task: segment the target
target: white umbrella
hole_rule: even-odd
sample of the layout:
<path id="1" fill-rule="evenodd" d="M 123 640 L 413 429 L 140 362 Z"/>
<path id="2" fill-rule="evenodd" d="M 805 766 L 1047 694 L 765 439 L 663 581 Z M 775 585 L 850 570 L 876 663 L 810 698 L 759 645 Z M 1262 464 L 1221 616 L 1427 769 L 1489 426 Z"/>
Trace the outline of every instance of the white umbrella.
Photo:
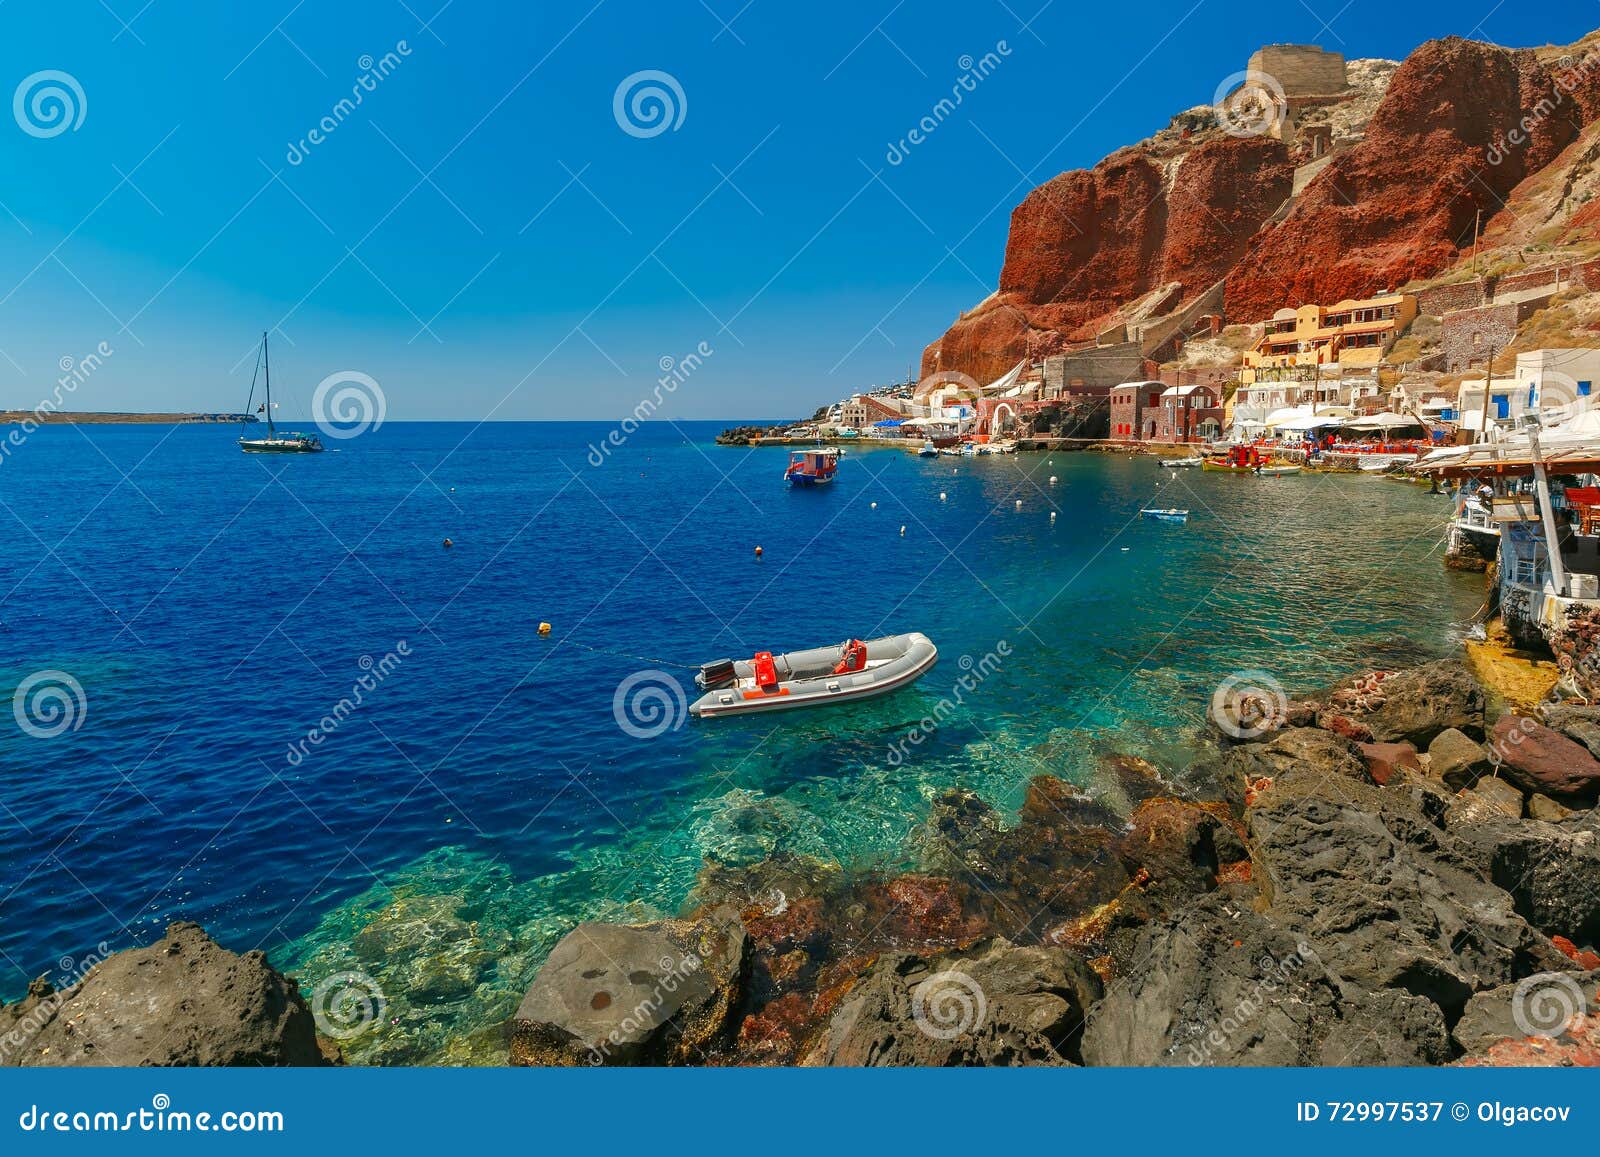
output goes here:
<path id="1" fill-rule="evenodd" d="M 1388 412 L 1384 412 L 1350 422 L 1348 427 L 1358 430 L 1385 430 L 1422 425 L 1415 417 Z"/>

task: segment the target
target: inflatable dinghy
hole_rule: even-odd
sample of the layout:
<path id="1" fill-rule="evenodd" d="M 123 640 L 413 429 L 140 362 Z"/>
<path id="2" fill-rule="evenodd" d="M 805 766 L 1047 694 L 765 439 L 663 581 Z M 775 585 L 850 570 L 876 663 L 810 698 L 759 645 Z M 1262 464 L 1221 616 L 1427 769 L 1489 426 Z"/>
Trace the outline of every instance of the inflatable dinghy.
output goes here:
<path id="1" fill-rule="evenodd" d="M 850 640 L 840 645 L 779 654 L 760 652 L 748 660 L 721 660 L 703 665 L 695 682 L 706 693 L 689 707 L 692 715 L 704 718 L 801 708 L 865 699 L 909 686 L 937 662 L 937 649 L 924 634 L 913 632 L 866 641 Z"/>

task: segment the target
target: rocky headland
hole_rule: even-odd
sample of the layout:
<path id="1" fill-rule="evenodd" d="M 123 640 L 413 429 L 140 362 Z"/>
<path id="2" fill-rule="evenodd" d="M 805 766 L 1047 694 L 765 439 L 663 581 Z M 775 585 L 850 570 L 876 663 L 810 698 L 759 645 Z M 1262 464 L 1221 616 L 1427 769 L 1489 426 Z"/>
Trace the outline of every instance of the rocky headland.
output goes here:
<path id="1" fill-rule="evenodd" d="M 916 871 L 852 874 L 835 864 L 782 854 L 737 867 L 709 862 L 676 919 L 568 925 L 502 1027 L 429 1056 L 354 1049 L 353 1059 L 554 1065 L 1135 1065 L 1600 1064 L 1600 708 L 1559 703 L 1486 718 L 1486 694 L 1464 663 L 1447 659 L 1400 671 L 1367 671 L 1303 698 L 1214 703 L 1214 725 L 1188 766 L 1163 770 L 1139 758 L 1108 757 L 1088 785 L 1038 774 L 1014 818 L 958 787 L 939 794 L 918 839 Z M 232 954 L 191 924 L 174 924 L 160 943 L 111 955 L 59 993 L 41 980 L 21 1002 L 0 1009 L 0 1056 L 6 1064 L 325 1064 L 351 1054 L 365 1025 L 276 971 L 260 953 Z M 433 942 L 412 934 L 437 923 L 374 919 L 352 945 L 468 1000 L 497 961 L 474 921 Z"/>

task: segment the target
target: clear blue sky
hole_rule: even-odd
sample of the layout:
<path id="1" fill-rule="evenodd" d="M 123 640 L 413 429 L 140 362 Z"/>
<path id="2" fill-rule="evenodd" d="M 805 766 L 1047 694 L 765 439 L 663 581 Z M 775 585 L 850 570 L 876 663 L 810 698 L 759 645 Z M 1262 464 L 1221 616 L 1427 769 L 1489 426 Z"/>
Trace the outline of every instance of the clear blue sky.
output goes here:
<path id="1" fill-rule="evenodd" d="M 82 123 L 55 136 L 34 136 L 0 114 L 0 406 L 32 408 L 56 379 L 58 363 L 108 343 L 115 353 L 71 398 L 71 409 L 240 409 L 257 332 L 274 328 L 276 377 L 288 416 L 305 413 L 316 381 L 338 370 L 360 370 L 381 382 L 391 419 L 616 418 L 652 389 L 660 363 L 707 343 L 714 353 L 663 411 L 674 418 L 794 415 L 859 387 L 901 378 L 927 342 L 995 285 L 1011 208 L 1031 186 L 1150 133 L 1181 109 L 1205 102 L 1261 41 L 1309 42 L 1358 56 L 1402 56 L 1423 39 L 1455 32 L 1520 46 L 1574 40 L 1598 20 L 1595 6 L 1457 2 L 1083 5 L 1063 0 L 859 1 L 617 0 L 520 4 L 433 0 L 263 0 L 242 4 L 164 0 L 11 0 L 0 7 L 0 97 L 42 69 L 69 73 L 84 93 Z M 643 69 L 670 73 L 684 94 L 681 124 L 652 137 L 625 133 L 613 113 L 618 83 Z M 1008 54 L 900 165 L 885 155 L 963 76 L 963 57 L 980 59 L 1004 41 Z M 334 113 L 372 59 L 394 52 L 399 62 L 347 115 Z M 291 165 L 288 151 L 329 115 L 338 126 Z"/>

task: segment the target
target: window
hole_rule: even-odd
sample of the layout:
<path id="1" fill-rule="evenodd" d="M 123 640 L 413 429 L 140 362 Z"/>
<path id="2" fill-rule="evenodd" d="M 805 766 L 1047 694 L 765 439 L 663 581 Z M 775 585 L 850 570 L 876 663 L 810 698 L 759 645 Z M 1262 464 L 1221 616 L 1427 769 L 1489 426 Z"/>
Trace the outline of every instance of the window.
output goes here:
<path id="1" fill-rule="evenodd" d="M 1509 418 L 1509 396 L 1502 394 L 1495 394 L 1492 397 L 1495 408 L 1496 419 L 1504 420 Z"/>
<path id="2" fill-rule="evenodd" d="M 1584 380 L 1579 380 L 1577 384 L 1579 396 L 1589 396 L 1591 392 L 1592 381 Z"/>

